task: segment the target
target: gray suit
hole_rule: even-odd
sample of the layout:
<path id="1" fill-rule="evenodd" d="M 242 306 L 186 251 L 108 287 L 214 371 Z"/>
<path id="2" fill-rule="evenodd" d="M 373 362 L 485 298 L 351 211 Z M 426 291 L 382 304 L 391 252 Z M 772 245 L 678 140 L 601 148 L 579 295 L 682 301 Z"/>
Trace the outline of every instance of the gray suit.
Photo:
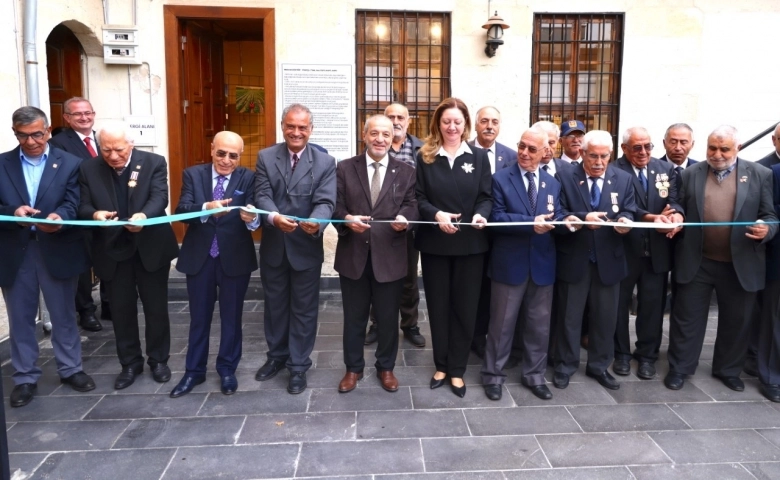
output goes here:
<path id="1" fill-rule="evenodd" d="M 269 360 L 285 361 L 289 371 L 306 371 L 311 365 L 310 354 L 313 348 L 316 332 L 321 267 L 324 259 L 322 234 L 328 223 L 321 223 L 318 233 L 310 236 L 299 227 L 290 233 L 284 233 L 265 220 L 260 249 L 260 270 L 265 299 L 264 324 Z M 292 172 L 289 150 L 284 142 L 258 152 L 255 176 L 255 199 L 257 208 L 290 216 L 305 218 L 330 219 L 336 203 L 336 163 L 334 157 L 308 146 L 302 151 L 296 169 Z"/>

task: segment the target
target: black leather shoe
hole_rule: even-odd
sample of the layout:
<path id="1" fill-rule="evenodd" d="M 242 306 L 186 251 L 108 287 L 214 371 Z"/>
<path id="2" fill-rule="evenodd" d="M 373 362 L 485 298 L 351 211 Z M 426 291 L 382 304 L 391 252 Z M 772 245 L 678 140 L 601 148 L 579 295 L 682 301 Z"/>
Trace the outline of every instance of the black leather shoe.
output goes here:
<path id="1" fill-rule="evenodd" d="M 415 347 L 425 347 L 426 343 L 425 338 L 420 334 L 419 327 L 416 326 L 402 329 L 404 337 L 408 339 Z"/>
<path id="2" fill-rule="evenodd" d="M 37 383 L 23 383 L 15 386 L 10 395 L 10 407 L 21 407 L 29 404 L 32 400 L 37 389 Z"/>
<path id="3" fill-rule="evenodd" d="M 561 389 L 565 389 L 569 385 L 570 375 L 560 372 L 555 372 L 553 378 L 553 384 L 555 388 Z"/>
<path id="4" fill-rule="evenodd" d="M 461 398 L 465 397 L 466 391 L 466 386 L 464 382 L 464 385 L 460 387 L 457 387 L 451 384 L 451 391 L 456 395 Z"/>
<path id="5" fill-rule="evenodd" d="M 371 323 L 365 337 L 364 341 L 364 345 L 370 345 L 377 342 L 378 338 L 378 331 L 377 327 L 375 323 Z"/>
<path id="6" fill-rule="evenodd" d="M 151 368 L 153 377 L 154 380 L 159 383 L 163 383 L 168 382 L 171 378 L 171 371 L 167 364 L 163 363 L 158 363 Z"/>
<path id="7" fill-rule="evenodd" d="M 65 384 L 70 385 L 73 390 L 80 392 L 85 392 L 90 391 L 96 388 L 94 380 L 88 375 L 82 371 L 80 371 L 66 378 L 61 378 L 61 383 Z"/>
<path id="8" fill-rule="evenodd" d="M 713 375 L 714 377 L 719 379 L 724 385 L 730 389 L 735 391 L 740 392 L 744 391 L 744 383 L 739 377 L 735 376 L 727 376 Z"/>
<path id="9" fill-rule="evenodd" d="M 183 377 L 170 393 L 170 398 L 177 398 L 187 394 L 191 392 L 195 386 L 201 384 L 205 381 L 205 377 L 198 377 L 194 375 L 186 374 Z"/>
<path id="10" fill-rule="evenodd" d="M 433 377 L 431 378 L 430 383 L 430 388 L 433 389 L 439 388 L 445 384 L 448 377 L 445 375 L 443 378 L 438 380 Z"/>
<path id="11" fill-rule="evenodd" d="M 497 401 L 502 398 L 502 393 L 503 389 L 500 384 L 487 384 L 483 386 L 486 395 L 490 400 Z"/>
<path id="12" fill-rule="evenodd" d="M 679 390 L 683 388 L 685 381 L 685 375 L 679 373 L 669 372 L 664 379 L 664 385 L 668 388 L 672 390 Z"/>
<path id="13" fill-rule="evenodd" d="M 586 375 L 597 380 L 599 384 L 608 389 L 613 390 L 617 390 L 620 388 L 620 384 L 616 380 L 610 373 L 606 370 L 600 374 L 596 374 L 586 371 Z"/>
<path id="14" fill-rule="evenodd" d="M 114 387 L 117 391 L 128 387 L 133 384 L 136 376 L 143 372 L 143 366 L 124 366 L 120 374 L 116 378 Z"/>
<path id="15" fill-rule="evenodd" d="M 653 362 L 645 361 L 640 361 L 637 373 L 637 376 L 642 379 L 648 380 L 654 378 L 656 374 L 656 370 L 655 366 Z"/>
<path id="16" fill-rule="evenodd" d="M 89 313 L 91 314 L 81 315 L 79 325 L 85 330 L 93 332 L 101 331 L 103 327 L 99 321 L 95 316 L 94 313 Z"/>
<path id="17" fill-rule="evenodd" d="M 552 399 L 553 395 L 549 389 L 546 385 L 539 385 L 535 386 L 529 386 L 530 391 L 537 397 L 543 400 L 548 400 Z"/>
<path id="18" fill-rule="evenodd" d="M 306 374 L 305 372 L 290 372 L 287 390 L 289 394 L 299 394 L 303 392 L 307 387 Z"/>
<path id="19" fill-rule="evenodd" d="M 235 393 L 237 389 L 238 385 L 237 378 L 231 374 L 232 375 L 221 376 L 221 392 L 225 395 L 231 395 Z"/>
<path id="20" fill-rule="evenodd" d="M 255 377 L 256 381 L 265 381 L 270 379 L 276 376 L 279 371 L 285 367 L 285 362 L 283 361 L 274 360 L 269 359 L 265 363 L 258 371 Z"/>
<path id="21" fill-rule="evenodd" d="M 763 396 L 765 396 L 769 400 L 773 402 L 780 402 L 780 385 L 774 384 L 765 384 L 761 383 L 759 386 L 759 389 Z"/>
<path id="22" fill-rule="evenodd" d="M 627 360 L 619 359 L 615 359 L 612 366 L 613 372 L 618 375 L 623 376 L 628 376 L 630 373 L 630 362 Z"/>
<path id="23" fill-rule="evenodd" d="M 759 374 L 756 359 L 752 358 L 747 358 L 743 367 L 743 372 L 749 376 L 758 377 Z"/>

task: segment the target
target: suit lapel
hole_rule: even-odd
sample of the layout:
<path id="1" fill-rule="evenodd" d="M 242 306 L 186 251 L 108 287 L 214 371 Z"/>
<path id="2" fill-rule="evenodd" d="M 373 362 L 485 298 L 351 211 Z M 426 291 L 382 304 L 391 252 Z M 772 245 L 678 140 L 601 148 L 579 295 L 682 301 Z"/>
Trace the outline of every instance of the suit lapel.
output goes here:
<path id="1" fill-rule="evenodd" d="M 201 180 L 204 192 L 206 192 L 206 197 L 209 201 L 213 201 L 213 189 L 212 172 L 211 165 L 208 166 L 210 167 L 201 169 Z M 231 176 L 232 181 L 235 175 Z"/>
<path id="2" fill-rule="evenodd" d="M 112 204 L 112 210 L 116 212 L 119 210 L 116 190 L 114 186 L 114 178 L 116 175 L 115 171 L 103 159 L 99 159 L 100 165 L 98 165 L 98 174 L 105 186 Z"/>
<path id="3" fill-rule="evenodd" d="M 61 156 L 54 148 L 50 148 L 48 157 L 41 178 L 36 198 L 36 205 L 39 203 L 46 191 L 51 184 L 61 165 Z"/>
<path id="4" fill-rule="evenodd" d="M 24 203 L 29 206 L 31 202 L 29 197 L 29 193 L 27 190 L 24 175 L 21 164 L 20 151 L 20 147 L 16 147 L 6 158 L 5 167 L 11 180 L 19 195 L 23 200 Z"/>
<path id="5" fill-rule="evenodd" d="M 651 175 L 650 168 L 650 164 L 646 165 L 647 170 L 648 192 L 645 192 L 643 187 L 631 163 L 627 159 L 623 158 L 616 163 L 620 168 L 631 175 L 634 188 L 637 193 L 635 196 L 641 208 L 647 210 L 650 181 Z"/>
<path id="6" fill-rule="evenodd" d="M 696 174 L 692 180 L 694 183 L 694 194 L 696 198 L 696 203 L 699 214 L 702 219 L 704 215 L 704 204 L 705 186 L 707 177 L 710 173 L 709 166 L 701 169 Z"/>
<path id="7" fill-rule="evenodd" d="M 593 211 L 590 202 L 590 191 L 587 176 L 581 166 L 576 167 L 571 167 L 576 169 L 574 177 L 577 183 L 580 194 L 585 205 L 588 211 Z"/>
<path id="8" fill-rule="evenodd" d="M 356 158 L 353 164 L 357 177 L 365 195 L 368 205 L 371 206 L 370 183 L 368 178 L 367 167 L 367 163 L 365 153 Z"/>
<path id="9" fill-rule="evenodd" d="M 518 165 L 512 166 L 509 178 L 523 204 L 528 212 L 530 212 L 531 216 L 534 216 L 535 212 L 532 211 L 524 181 L 523 182 L 522 175 L 523 173 L 520 169 Z"/>
<path id="10" fill-rule="evenodd" d="M 281 143 L 276 158 L 276 166 L 279 171 L 281 176 L 285 181 L 289 188 L 288 180 L 291 167 L 290 164 L 290 160 L 287 148 L 285 143 Z"/>
<path id="11" fill-rule="evenodd" d="M 752 180 L 748 174 L 747 168 L 743 164 L 745 161 L 738 159 L 737 164 L 732 174 L 737 174 L 736 185 L 736 199 L 734 213 L 734 221 L 738 218 L 747 196 L 749 182 Z M 745 182 L 740 181 L 745 176 Z"/>

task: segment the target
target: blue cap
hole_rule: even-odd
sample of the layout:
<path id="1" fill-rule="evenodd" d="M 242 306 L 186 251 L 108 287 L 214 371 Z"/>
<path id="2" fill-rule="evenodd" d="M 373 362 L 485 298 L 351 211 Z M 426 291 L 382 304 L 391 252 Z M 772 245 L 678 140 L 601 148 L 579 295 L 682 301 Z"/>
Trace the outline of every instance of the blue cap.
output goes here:
<path id="1" fill-rule="evenodd" d="M 587 132 L 585 126 L 582 121 L 576 120 L 568 120 L 570 121 L 563 122 L 561 126 L 561 136 L 565 136 L 569 134 L 574 131 L 579 131 L 583 133 L 583 134 Z"/>

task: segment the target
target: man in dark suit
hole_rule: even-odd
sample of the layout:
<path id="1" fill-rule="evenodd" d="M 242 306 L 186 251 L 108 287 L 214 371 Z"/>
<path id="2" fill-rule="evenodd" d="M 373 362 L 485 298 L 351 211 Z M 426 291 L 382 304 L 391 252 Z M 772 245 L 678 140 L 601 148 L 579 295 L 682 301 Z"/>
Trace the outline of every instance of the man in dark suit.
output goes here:
<path id="1" fill-rule="evenodd" d="M 547 121 L 539 121 L 532 125 L 532 128 L 537 127 L 545 131 L 547 135 L 547 147 L 543 156 L 540 162 L 540 168 L 552 176 L 556 176 L 558 171 L 573 165 L 569 162 L 565 161 L 560 158 L 553 158 L 560 138 L 560 129 L 555 123 Z"/>
<path id="2" fill-rule="evenodd" d="M 759 390 L 769 400 L 773 402 L 780 402 L 780 235 L 775 235 L 773 239 L 767 243 L 766 256 L 766 286 L 763 292 L 763 302 L 761 310 L 760 325 L 761 325 L 758 346 L 757 372 L 760 382 Z M 780 163 L 771 167 L 773 174 L 773 202 L 776 215 L 780 215 Z"/>
<path id="3" fill-rule="evenodd" d="M 287 391 L 292 394 L 302 393 L 307 386 L 306 373 L 312 363 L 309 357 L 316 337 L 320 274 L 324 258 L 322 233 L 332 215 L 336 200 L 335 158 L 306 146 L 313 127 L 312 115 L 308 108 L 300 104 L 292 104 L 284 109 L 281 122 L 285 142 L 259 151 L 255 175 L 255 199 L 258 208 L 270 212 L 264 220 L 264 229 L 260 249 L 260 269 L 265 301 L 264 326 L 268 347 L 267 360 L 255 375 L 258 382 L 273 378 L 285 365 L 290 373 Z M 306 218 L 320 221 L 299 221 L 295 219 Z"/>
<path id="4" fill-rule="evenodd" d="M 541 159 L 547 150 L 547 133 L 539 127 L 533 127 L 522 134 L 518 147 L 518 163 L 493 175 L 493 193 L 494 201 L 491 216 L 491 222 L 535 222 L 534 226 L 495 227 L 488 274 L 491 280 L 490 321 L 485 357 L 481 372 L 483 385 L 487 398 L 500 401 L 506 376 L 503 369 L 510 355 L 519 314 L 523 357 L 521 382 L 538 398 L 548 401 L 553 396 L 545 383 L 544 374 L 546 369 L 556 256 L 554 240 L 550 232 L 555 226 L 545 223 L 560 213 L 560 184 L 554 177 L 539 168 Z"/>
<path id="5" fill-rule="evenodd" d="M 91 104 L 87 99 L 80 97 L 74 97 L 65 101 L 63 105 L 63 119 L 70 128 L 65 129 L 50 140 L 50 144 L 84 160 L 94 158 L 97 154 L 98 146 L 95 140 L 95 134 L 93 130 L 95 114 Z M 79 276 L 77 291 L 75 301 L 81 327 L 89 331 L 102 331 L 102 326 L 95 315 L 96 307 L 92 297 L 92 271 L 89 269 Z M 84 236 L 87 242 L 87 248 L 89 251 L 92 235 L 90 229 L 84 229 Z M 107 308 L 107 299 L 102 302 L 101 315 L 110 317 L 110 313 Z M 105 285 L 101 283 L 101 300 L 105 295 Z"/>
<path id="6" fill-rule="evenodd" d="M 78 178 L 80 159 L 49 145 L 50 126 L 44 112 L 34 107 L 21 107 L 12 114 L 13 130 L 20 146 L 0 156 L 0 215 L 19 217 L 19 223 L 0 222 L 0 249 L 3 253 L 3 260 L 0 264 L 0 285 L 7 309 L 10 329 L 11 358 L 14 371 L 12 376 L 15 386 L 10 395 L 10 406 L 21 407 L 32 401 L 42 371 L 37 365 L 39 350 L 35 332 L 35 321 L 39 305 L 39 289 L 43 293 L 51 315 L 52 333 L 51 340 L 61 381 L 82 392 L 94 389 L 96 383 L 82 370 L 81 345 L 73 304 L 78 275 L 88 268 L 88 258 L 81 230 L 57 224 L 30 224 L 23 221 L 27 216 L 52 220 L 75 220 L 79 201 Z"/>
<path id="7" fill-rule="evenodd" d="M 664 136 L 663 143 L 665 150 L 665 155 L 660 158 L 661 161 L 669 162 L 673 164 L 678 178 L 678 184 L 681 180 L 681 175 L 683 170 L 699 162 L 688 157 L 688 156 L 694 145 L 694 141 L 692 128 L 688 125 L 684 123 L 676 123 L 669 126 L 666 131 Z"/>
<path id="8" fill-rule="evenodd" d="M 776 125 L 776 126 L 772 136 L 771 137 L 774 149 L 776 150 L 769 154 L 756 162 L 768 168 L 770 168 L 776 164 L 780 164 L 780 123 Z"/>
<path id="9" fill-rule="evenodd" d="M 579 364 L 580 337 L 583 312 L 588 304 L 589 329 L 585 332 L 589 337 L 586 374 L 594 378 L 605 388 L 616 390 L 620 385 L 607 371 L 614 354 L 614 336 L 621 281 L 628 275 L 622 235 L 629 232 L 636 208 L 633 183 L 630 175 L 608 163 L 612 154 L 612 137 L 608 132 L 595 130 L 583 136 L 583 163 L 558 174 L 562 189 L 561 201 L 564 218 L 569 224 L 570 233 L 561 235 L 556 241 L 557 253 L 557 287 L 560 306 L 558 313 L 554 387 L 566 389 L 571 375 L 577 371 Z M 579 221 L 600 222 L 605 225 L 578 225 Z"/>
<path id="10" fill-rule="evenodd" d="M 584 150 L 583 139 L 586 132 L 586 128 L 583 122 L 579 120 L 568 120 L 561 123 L 560 140 L 563 152 L 561 158 L 563 161 L 573 165 L 582 163 L 582 150 Z"/>
<path id="11" fill-rule="evenodd" d="M 624 235 L 628 275 L 621 283 L 615 335 L 615 358 L 612 369 L 618 375 L 627 376 L 630 372 L 630 361 L 633 356 L 638 362 L 637 376 L 642 379 L 652 379 L 657 371 L 655 367 L 662 339 L 662 329 L 668 274 L 672 266 L 672 237 L 676 232 L 669 229 L 657 230 L 638 228 Z M 677 200 L 677 180 L 674 165 L 651 157 L 653 146 L 649 133 L 643 127 L 633 127 L 624 132 L 621 147 L 625 155 L 617 160 L 616 166 L 632 176 L 636 203 L 635 221 L 639 222 L 678 223 L 684 221 L 683 210 Z M 637 290 L 636 348 L 632 356 L 629 328 L 629 311 L 635 286 Z"/>
<path id="12" fill-rule="evenodd" d="M 366 153 L 340 162 L 337 167 L 337 199 L 333 219 L 348 222 L 334 224 L 339 233 L 334 269 L 339 272 L 344 309 L 343 347 L 347 371 L 338 388 L 339 392 L 345 393 L 353 390 L 362 377 L 365 364 L 363 352 L 368 310 L 373 304 L 378 328 L 378 342 L 375 365 L 381 386 L 387 391 L 394 392 L 398 390 L 398 382 L 393 373 L 398 345 L 398 321 L 401 293 L 406 272 L 406 229 L 409 222 L 419 217 L 415 195 L 415 170 L 406 163 L 389 157 L 388 153 L 393 137 L 393 123 L 384 115 L 374 115 L 367 120 L 363 130 L 363 139 L 366 146 Z M 372 220 L 393 220 L 393 223 L 368 223 Z"/>
<path id="13" fill-rule="evenodd" d="M 772 200 L 772 173 L 764 167 L 737 157 L 740 145 L 736 128 L 721 125 L 707 138 L 707 160 L 684 170 L 679 198 L 688 222 L 757 222 L 751 226 L 714 226 L 685 228 L 675 250 L 675 278 L 678 294 L 670 320 L 670 341 L 668 354 L 670 370 L 663 383 L 672 390 L 682 389 L 686 375 L 695 374 L 704 338 L 711 295 L 714 288 L 718 301 L 718 327 L 711 373 L 729 388 L 738 391 L 744 390 L 744 384 L 738 377 L 743 367 L 749 339 L 751 313 L 754 307 L 756 292 L 764 288 L 766 276 L 765 245 L 777 233 L 776 217 Z"/>
<path id="14" fill-rule="evenodd" d="M 238 384 L 235 374 L 242 352 L 242 315 L 244 299 L 249 283 L 251 272 L 257 269 L 257 260 L 251 233 L 260 226 L 259 216 L 237 209 L 187 220 L 188 227 L 181 248 L 176 268 L 187 275 L 187 286 L 191 320 L 185 374 L 170 395 L 173 399 L 187 394 L 197 385 L 205 381 L 209 348 L 209 335 L 215 303 L 218 299 L 221 331 L 216 367 L 221 380 L 221 392 L 226 395 L 235 394 Z M 234 132 L 224 131 L 216 134 L 211 145 L 212 162 L 187 168 L 183 173 L 182 191 L 176 213 L 189 213 L 229 206 L 236 207 L 251 206 L 254 193 L 254 172 L 238 165 L 244 144 L 241 137 Z"/>
<path id="15" fill-rule="evenodd" d="M 130 386 L 143 369 L 144 358 L 139 337 L 137 310 L 138 296 L 143 304 L 147 360 L 155 381 L 162 383 L 170 380 L 170 370 L 167 365 L 170 347 L 170 327 L 167 306 L 167 294 L 170 263 L 178 254 L 178 246 L 170 223 L 148 226 L 129 225 L 116 227 L 109 226 L 112 219 L 135 221 L 166 215 L 165 209 L 168 204 L 167 164 L 162 156 L 134 149 L 127 126 L 122 123 L 112 123 L 105 126 L 98 135 L 101 156 L 82 162 L 80 177 L 81 197 L 79 216 L 83 219 L 106 221 L 106 227 L 93 229 L 93 263 L 97 275 L 109 282 L 109 294 L 118 356 L 122 369 L 114 384 L 116 390 Z"/>
<path id="16" fill-rule="evenodd" d="M 418 273 L 419 253 L 414 247 L 414 228 L 411 226 L 406 229 L 407 243 L 407 273 L 404 280 L 400 303 L 400 312 L 401 318 L 400 327 L 405 337 L 415 346 L 420 348 L 426 346 L 426 340 L 420 332 L 418 324 L 419 312 L 418 308 L 420 299 L 418 281 Z M 388 150 L 389 157 L 403 162 L 416 169 L 417 153 L 422 145 L 422 140 L 407 132 L 409 124 L 409 112 L 406 106 L 394 102 L 386 107 L 384 113 L 391 121 L 393 126 L 393 135 L 392 144 Z M 371 323 L 364 341 L 366 345 L 376 343 L 378 336 L 378 332 L 373 307 L 369 315 Z"/>

